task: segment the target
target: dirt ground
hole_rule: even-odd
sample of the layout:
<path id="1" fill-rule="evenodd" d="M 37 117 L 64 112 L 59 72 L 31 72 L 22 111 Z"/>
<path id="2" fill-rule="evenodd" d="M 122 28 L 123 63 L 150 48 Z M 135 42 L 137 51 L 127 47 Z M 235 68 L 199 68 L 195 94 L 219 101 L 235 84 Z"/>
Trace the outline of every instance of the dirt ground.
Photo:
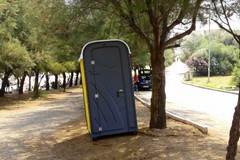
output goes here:
<path id="1" fill-rule="evenodd" d="M 167 121 L 168 128 L 164 130 L 149 129 L 148 126 L 150 113 L 148 108 L 142 105 L 140 102 L 136 101 L 137 116 L 138 122 L 138 135 L 133 135 L 129 134 L 110 136 L 98 139 L 97 141 L 92 141 L 86 127 L 82 93 L 78 87 L 73 89 L 69 89 L 64 93 L 58 91 L 48 92 L 46 97 L 37 100 L 33 100 L 26 94 L 21 96 L 15 95 L 8 95 L 4 98 L 0 98 L 0 133 L 1 137 L 0 142 L 0 159 L 55 159 L 66 160 L 119 159 L 150 159 L 183 160 L 218 160 L 225 159 L 227 140 L 213 134 L 204 135 L 197 129 L 191 126 L 169 119 Z M 239 155 L 235 158 L 240 159 Z"/>

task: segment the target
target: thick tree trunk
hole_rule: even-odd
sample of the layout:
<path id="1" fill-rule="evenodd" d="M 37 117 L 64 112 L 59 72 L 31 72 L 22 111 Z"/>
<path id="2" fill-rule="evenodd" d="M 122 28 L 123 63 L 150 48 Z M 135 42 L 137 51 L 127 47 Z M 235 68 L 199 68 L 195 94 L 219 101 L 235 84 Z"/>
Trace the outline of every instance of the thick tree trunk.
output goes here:
<path id="1" fill-rule="evenodd" d="M 23 94 L 24 84 L 27 73 L 25 71 L 24 74 L 22 78 L 21 79 L 18 92 L 20 93 L 18 94 Z"/>
<path id="2" fill-rule="evenodd" d="M 166 103 L 165 84 L 165 71 L 164 60 L 165 62 L 164 56 L 164 52 L 163 50 L 158 52 L 156 49 L 151 55 L 152 71 L 152 90 L 151 107 L 151 111 L 150 128 L 153 128 L 164 129 L 167 127 L 166 122 L 166 114 L 165 107 Z"/>
<path id="3" fill-rule="evenodd" d="M 230 135 L 227 149 L 226 160 L 235 160 L 235 158 L 237 151 L 237 147 L 240 134 L 239 130 L 240 128 L 240 123 L 239 125 L 240 121 L 240 93 L 239 91 L 238 98 L 238 102 L 236 107 L 235 110 L 233 117 L 232 124 L 230 131 Z"/>

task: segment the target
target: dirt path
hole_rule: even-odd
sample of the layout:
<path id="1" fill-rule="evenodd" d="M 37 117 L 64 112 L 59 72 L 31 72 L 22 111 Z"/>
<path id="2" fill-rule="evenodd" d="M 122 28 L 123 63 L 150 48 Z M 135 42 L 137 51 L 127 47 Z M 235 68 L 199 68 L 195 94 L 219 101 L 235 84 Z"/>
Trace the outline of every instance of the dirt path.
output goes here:
<path id="1" fill-rule="evenodd" d="M 181 160 L 211 159 L 215 160 L 224 159 L 226 151 L 226 143 L 219 137 L 215 137 L 212 135 L 203 135 L 196 129 L 190 126 L 168 119 L 168 128 L 164 130 L 152 130 L 148 129 L 149 115 L 149 110 L 138 102 L 136 102 L 139 131 L 139 135 L 122 135 L 106 137 L 93 142 L 90 137 L 86 129 L 83 104 L 82 99 L 82 94 L 79 89 L 73 89 L 66 93 L 49 94 L 48 98 L 36 101 L 29 101 L 22 103 L 20 107 L 10 106 L 15 109 L 0 110 L 0 160 L 30 159 L 59 159 L 63 160 L 70 159 L 124 159 L 164 159 L 168 160 L 175 159 Z M 239 154 L 236 159 L 240 159 Z"/>
<path id="2" fill-rule="evenodd" d="M 1 152 L 0 155 L 0 159 L 35 159 L 35 155 L 36 156 L 42 155 L 38 159 L 44 158 L 48 159 L 51 154 L 50 148 L 56 143 L 51 140 L 51 135 L 55 134 L 56 130 L 54 130 L 62 125 L 73 122 L 78 122 L 83 113 L 80 109 L 80 96 L 78 92 L 74 92 L 70 93 L 50 95 L 50 98 L 44 100 L 39 102 L 40 104 L 32 102 L 31 101 L 24 105 L 25 107 L 20 109 L 8 110 L 0 110 L 0 134 L 2 138 L 0 140 L 0 148 Z M 38 147 L 42 147 L 39 149 Z"/>

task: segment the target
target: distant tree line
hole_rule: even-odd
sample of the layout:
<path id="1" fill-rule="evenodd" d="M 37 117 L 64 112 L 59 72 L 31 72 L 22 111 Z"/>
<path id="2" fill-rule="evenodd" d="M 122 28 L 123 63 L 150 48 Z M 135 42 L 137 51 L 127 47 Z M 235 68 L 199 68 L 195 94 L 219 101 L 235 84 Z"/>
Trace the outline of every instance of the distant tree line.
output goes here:
<path id="1" fill-rule="evenodd" d="M 0 76 L 2 83 L 0 87 L 0 97 L 4 96 L 9 77 L 14 76 L 18 82 L 18 93 L 23 95 L 24 84 L 27 78 L 34 78 L 34 84 L 29 84 L 29 90 L 31 89 L 30 85 L 34 85 L 33 90 L 35 98 L 39 96 L 40 79 L 39 75 L 45 74 L 46 90 L 49 90 L 51 85 L 49 81 L 49 76 L 54 74 L 55 78 L 52 88 L 58 89 L 58 78 L 61 74 L 63 78 L 63 82 L 62 86 L 65 91 L 67 79 L 66 73 L 70 73 L 69 82 L 69 86 L 77 85 L 80 80 L 80 71 L 78 61 L 82 47 L 88 42 L 93 40 L 115 38 L 122 39 L 128 43 L 132 52 L 131 57 L 133 66 L 142 67 L 150 64 L 150 55 L 147 46 L 140 40 L 139 36 L 132 32 L 128 25 L 122 23 L 120 18 L 113 14 L 111 15 L 103 10 L 93 10 L 86 1 L 77 2 L 79 1 L 39 0 L 32 1 L 26 0 L 2 0 L 0 3 Z M 174 59 L 174 53 L 172 50 L 170 54 L 166 54 L 167 65 L 171 64 Z M 75 82 L 73 76 L 76 75 Z"/>
<path id="2" fill-rule="evenodd" d="M 6 85 L 10 76 L 14 76 L 18 81 L 19 88 L 18 90 L 19 94 L 23 94 L 23 87 L 26 76 L 30 77 L 35 76 L 34 92 L 34 96 L 39 97 L 39 75 L 44 73 L 46 80 L 46 89 L 49 90 L 49 75 L 55 75 L 55 83 L 56 85 L 58 80 L 57 76 L 61 74 L 63 75 L 63 86 L 65 86 L 66 80 L 66 72 L 71 73 L 70 82 L 70 86 L 73 85 L 73 75 L 74 71 L 79 76 L 79 69 L 77 60 L 79 56 L 79 48 L 75 48 L 77 44 L 72 42 L 76 41 L 79 42 L 76 38 L 77 34 L 72 34 L 79 32 L 77 26 L 77 19 L 70 14 L 74 10 L 68 6 L 62 1 L 48 1 L 44 0 L 42 1 L 14 0 L 12 1 L 4 0 L 0 2 L 0 77 L 2 80 L 0 96 L 4 96 Z M 58 86 L 54 86 L 55 90 Z M 75 85 L 77 82 L 77 77 L 76 79 Z"/>

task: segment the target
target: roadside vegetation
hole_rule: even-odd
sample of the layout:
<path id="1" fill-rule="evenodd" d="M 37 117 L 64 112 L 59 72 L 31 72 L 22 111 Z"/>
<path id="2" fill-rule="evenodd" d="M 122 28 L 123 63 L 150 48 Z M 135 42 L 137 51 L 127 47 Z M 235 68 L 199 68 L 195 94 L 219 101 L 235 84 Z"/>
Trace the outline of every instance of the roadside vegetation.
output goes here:
<path id="1" fill-rule="evenodd" d="M 240 51 L 237 43 L 233 37 L 227 33 L 219 29 L 208 32 L 204 32 L 194 33 L 184 39 L 183 44 L 183 53 L 181 56 L 181 60 L 187 64 L 191 71 L 193 75 L 192 80 L 188 81 L 187 80 L 184 82 L 191 84 L 211 88 L 223 90 L 234 90 L 239 82 L 238 78 L 240 74 L 240 63 L 239 56 Z M 208 67 L 209 63 L 208 59 L 209 53 L 210 48 L 210 77 L 208 80 Z M 211 37 L 211 41 L 208 40 L 209 36 Z"/>
<path id="2" fill-rule="evenodd" d="M 238 43 L 227 33 L 219 29 L 216 30 L 211 30 L 211 32 L 195 33 L 185 39 L 183 43 L 183 50 L 184 54 L 181 56 L 181 60 L 187 64 L 191 69 L 194 73 L 195 76 L 206 76 L 208 75 L 209 51 L 210 53 L 210 76 L 228 76 L 232 74 L 234 67 L 238 63 L 239 59 L 239 52 Z M 211 41 L 208 40 L 210 35 Z"/>
<path id="3" fill-rule="evenodd" d="M 233 91 L 237 89 L 236 87 L 237 86 L 232 83 L 232 76 L 216 76 L 210 77 L 210 81 L 208 81 L 208 77 L 201 77 L 197 76 L 199 77 L 193 77 L 193 79 L 189 81 L 184 80 L 185 83 L 195 85 L 197 86 L 209 88 L 221 90 Z"/>

